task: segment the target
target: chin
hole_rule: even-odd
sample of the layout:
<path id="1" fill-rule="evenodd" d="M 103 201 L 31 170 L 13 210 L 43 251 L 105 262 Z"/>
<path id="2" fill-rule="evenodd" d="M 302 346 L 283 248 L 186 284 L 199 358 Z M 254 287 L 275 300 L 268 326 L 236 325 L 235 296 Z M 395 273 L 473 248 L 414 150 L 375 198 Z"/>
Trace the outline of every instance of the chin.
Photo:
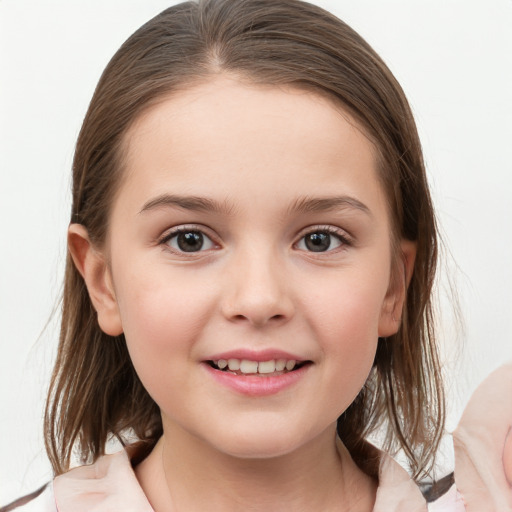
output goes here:
<path id="1" fill-rule="evenodd" d="M 246 459 L 270 459 L 285 456 L 299 449 L 309 443 L 312 439 L 303 431 L 293 431 L 289 428 L 267 428 L 263 424 L 261 429 L 243 429 L 237 432 L 232 430 L 211 444 L 217 450 L 235 458 Z"/>
<path id="2" fill-rule="evenodd" d="M 261 443 L 255 442 L 253 440 L 250 442 L 246 442 L 235 445 L 223 447 L 219 447 L 225 454 L 238 459 L 255 459 L 262 460 L 276 458 L 288 455 L 298 448 L 298 446 L 288 443 L 285 444 L 272 441 Z"/>

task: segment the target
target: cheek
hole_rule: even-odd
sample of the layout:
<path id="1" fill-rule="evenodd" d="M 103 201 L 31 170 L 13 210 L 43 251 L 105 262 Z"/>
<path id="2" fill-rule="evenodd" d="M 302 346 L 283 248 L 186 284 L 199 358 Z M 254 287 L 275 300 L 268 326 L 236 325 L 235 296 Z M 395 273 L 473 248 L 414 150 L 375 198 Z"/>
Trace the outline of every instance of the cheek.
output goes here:
<path id="1" fill-rule="evenodd" d="M 193 358 L 193 342 L 199 335 L 209 315 L 213 301 L 204 290 L 199 290 L 197 283 L 182 283 L 176 277 L 166 280 L 146 272 L 136 276 L 132 274 L 124 281 L 130 284 L 119 292 L 118 301 L 122 324 L 129 351 L 137 371 L 143 373 L 147 367 L 149 372 L 167 368 L 176 364 L 178 353 L 188 359 Z"/>
<path id="2" fill-rule="evenodd" d="M 388 280 L 382 278 L 382 274 L 369 272 L 326 282 L 319 293 L 312 296 L 305 307 L 309 312 L 309 324 L 315 329 L 314 336 L 320 341 L 325 365 L 330 370 L 325 373 L 325 378 L 330 380 L 327 384 L 332 392 L 324 398 L 330 403 L 327 407 L 340 413 L 348 407 L 362 388 L 372 367 L 378 342 L 378 327 L 382 305 L 388 286 Z"/>
<path id="3" fill-rule="evenodd" d="M 389 273 L 384 271 L 368 271 L 366 272 L 343 272 L 315 285 L 316 293 L 306 297 L 307 303 L 305 309 L 309 311 L 310 321 L 329 334 L 334 336 L 343 334 L 353 333 L 355 337 L 374 335 L 373 337 L 378 338 L 378 324 L 389 283 Z"/>
<path id="4" fill-rule="evenodd" d="M 198 387 L 198 383 L 191 379 L 189 371 L 192 362 L 196 359 L 196 341 L 203 329 L 210 303 L 204 295 L 193 293 L 194 287 L 181 286 L 175 282 L 172 287 L 167 283 L 147 281 L 131 281 L 131 286 L 124 294 L 120 306 L 121 317 L 128 350 L 134 367 L 145 389 L 162 410 L 174 414 L 187 414 L 187 402 L 178 397 L 189 396 Z M 178 395 L 175 390 L 181 390 Z"/>

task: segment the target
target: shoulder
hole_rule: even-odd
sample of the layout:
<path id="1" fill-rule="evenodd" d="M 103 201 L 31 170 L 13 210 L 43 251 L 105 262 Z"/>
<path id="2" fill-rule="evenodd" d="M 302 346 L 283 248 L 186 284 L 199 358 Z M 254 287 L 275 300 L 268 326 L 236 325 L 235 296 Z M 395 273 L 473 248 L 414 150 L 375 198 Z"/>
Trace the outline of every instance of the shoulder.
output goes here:
<path id="1" fill-rule="evenodd" d="M 131 450 L 127 449 L 111 455 L 102 456 L 93 464 L 75 468 L 55 478 L 53 484 L 56 502 L 59 512 L 89 512 L 93 510 L 97 512 L 108 512 L 115 510 L 126 512 L 154 512 L 137 480 L 131 464 Z"/>
<path id="2" fill-rule="evenodd" d="M 440 495 L 433 501 L 428 503 L 428 512 L 466 512 L 466 508 L 463 500 L 454 483 L 452 484 L 447 491 Z M 453 480 L 453 475 L 449 475 L 449 480 Z"/>
<path id="3" fill-rule="evenodd" d="M 384 452 L 380 454 L 379 488 L 374 512 L 384 511 L 401 512 L 419 511 L 440 512 L 512 512 L 512 364 L 509 363 L 496 370 L 476 389 L 465 409 L 457 429 L 453 433 L 455 457 L 455 472 L 444 479 L 422 489 L 423 495 L 402 467 Z"/>
<path id="4" fill-rule="evenodd" d="M 373 512 L 427 512 L 427 503 L 419 488 L 404 468 L 390 456 L 384 452 L 380 452 L 379 482 L 376 499 Z"/>
<path id="5" fill-rule="evenodd" d="M 424 486 L 420 488 L 403 467 L 388 455 L 384 453 L 381 456 L 381 463 L 379 473 L 379 485 L 376 502 L 372 512 L 466 512 L 463 500 L 454 483 L 452 474 L 432 485 Z"/>
<path id="6" fill-rule="evenodd" d="M 508 363 L 496 370 L 480 384 L 473 394 L 465 409 L 458 426 L 453 433 L 455 460 L 454 483 L 452 478 L 445 479 L 437 489 L 429 489 L 426 494 L 430 499 L 435 496 L 435 500 L 428 503 L 428 512 L 512 512 L 512 364 Z"/>
<path id="7" fill-rule="evenodd" d="M 51 483 L 42 487 L 36 491 L 15 501 L 8 505 L 0 508 L 0 512 L 8 512 L 12 511 L 19 512 L 57 512 L 53 490 L 53 486 Z"/>
<path id="8" fill-rule="evenodd" d="M 0 512 L 89 512 L 93 510 L 97 512 L 109 512 L 116 510 L 126 512 L 154 512 L 137 480 L 131 464 L 131 456 L 135 453 L 130 448 L 117 453 L 100 457 L 94 464 L 77 467 L 57 477 L 50 483 L 31 494 L 17 500 L 9 505 L 0 508 Z"/>

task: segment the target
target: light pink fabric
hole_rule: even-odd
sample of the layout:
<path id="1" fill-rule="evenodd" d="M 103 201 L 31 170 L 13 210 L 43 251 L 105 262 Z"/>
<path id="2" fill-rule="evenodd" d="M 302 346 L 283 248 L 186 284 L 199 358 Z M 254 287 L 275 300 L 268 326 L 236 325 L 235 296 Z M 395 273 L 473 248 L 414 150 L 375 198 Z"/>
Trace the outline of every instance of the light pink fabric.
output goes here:
<path id="1" fill-rule="evenodd" d="M 379 485 L 373 512 L 427 512 L 427 505 L 420 490 L 404 469 L 399 464 L 386 454 L 382 453 L 379 471 Z"/>
<path id="2" fill-rule="evenodd" d="M 54 491 L 58 512 L 154 512 L 136 478 L 130 462 L 128 453 L 124 450 L 115 454 L 103 456 L 93 465 L 77 467 L 66 473 L 55 478 L 54 483 Z"/>
<path id="3" fill-rule="evenodd" d="M 54 479 L 54 489 L 58 512 L 111 512 L 115 511 L 132 512 L 154 512 L 143 492 L 135 476 L 126 450 L 102 457 L 93 465 L 78 467 Z M 427 505 L 420 491 L 404 469 L 389 456 L 383 454 L 380 467 L 378 492 L 374 512 L 427 512 Z"/>
<path id="4" fill-rule="evenodd" d="M 480 385 L 473 395 L 464 412 L 458 427 L 453 434 L 455 453 L 455 482 L 466 504 L 467 512 L 512 512 L 512 497 L 511 474 L 507 477 L 505 468 L 509 471 L 512 466 L 512 444 L 508 438 L 512 424 L 512 364 L 507 364 L 494 372 Z"/>
<path id="5" fill-rule="evenodd" d="M 449 489 L 450 490 L 434 502 L 429 504 L 428 512 L 466 512 L 463 500 L 460 494 L 457 490 L 455 484 Z"/>

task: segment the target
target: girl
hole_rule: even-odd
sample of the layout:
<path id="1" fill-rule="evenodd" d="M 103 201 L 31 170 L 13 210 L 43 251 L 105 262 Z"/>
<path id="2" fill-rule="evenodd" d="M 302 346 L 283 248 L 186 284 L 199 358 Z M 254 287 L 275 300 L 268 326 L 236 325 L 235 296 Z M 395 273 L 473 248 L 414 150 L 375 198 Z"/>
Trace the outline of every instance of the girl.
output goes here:
<path id="1" fill-rule="evenodd" d="M 93 98 L 77 143 L 73 171 L 73 199 L 60 345 L 46 411 L 47 450 L 58 478 L 27 506 L 45 510 L 240 510 L 424 510 L 426 502 L 407 475 L 365 440 L 380 427 L 388 450 L 403 449 L 416 478 L 429 471 L 442 430 L 444 413 L 430 298 L 437 257 L 436 227 L 415 125 L 403 93 L 387 68 L 369 46 L 345 24 L 320 9 L 297 1 L 219 1 L 181 4 L 161 13 L 128 39 L 105 70 Z M 114 456 L 105 456 L 105 444 L 114 436 L 127 448 Z M 74 446 L 85 466 L 68 472 Z"/>

